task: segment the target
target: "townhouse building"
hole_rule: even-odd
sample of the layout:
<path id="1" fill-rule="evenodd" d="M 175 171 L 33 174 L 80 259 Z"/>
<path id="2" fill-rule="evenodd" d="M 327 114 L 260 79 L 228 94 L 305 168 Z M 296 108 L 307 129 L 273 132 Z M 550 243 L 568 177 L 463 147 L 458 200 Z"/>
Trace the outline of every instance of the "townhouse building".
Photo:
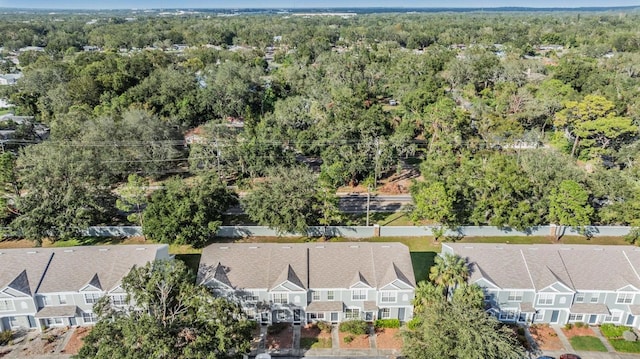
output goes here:
<path id="1" fill-rule="evenodd" d="M 640 327 L 640 247 L 630 246 L 563 245 L 558 244 L 538 245 L 443 243 L 442 253 L 456 254 L 467 260 L 470 268 L 469 282 L 477 284 L 484 289 L 486 310 L 504 322 L 565 324 L 581 322 L 593 325 L 608 323 Z"/>
<path id="2" fill-rule="evenodd" d="M 262 323 L 284 322 L 303 323 L 317 321 L 327 321 L 335 323 L 351 319 L 375 320 L 379 318 L 397 318 L 404 322 L 412 317 L 415 280 L 409 249 L 401 243 L 333 242 L 319 243 L 289 244 L 270 243 L 216 244 L 205 248 L 202 254 L 198 276 L 198 283 L 209 286 L 218 294 L 239 302 L 250 317 Z"/>
<path id="3" fill-rule="evenodd" d="M 88 325 L 95 323 L 97 318 L 93 311 L 93 305 L 103 296 L 108 295 L 114 305 L 127 305 L 126 296 L 121 286 L 121 281 L 128 273 L 133 266 L 140 266 L 157 259 L 169 259 L 168 245 L 121 245 L 119 246 L 97 246 L 56 248 L 0 249 L 0 262 L 4 265 L 0 270 L 0 330 L 13 330 L 21 328 L 37 328 L 59 326 Z"/>

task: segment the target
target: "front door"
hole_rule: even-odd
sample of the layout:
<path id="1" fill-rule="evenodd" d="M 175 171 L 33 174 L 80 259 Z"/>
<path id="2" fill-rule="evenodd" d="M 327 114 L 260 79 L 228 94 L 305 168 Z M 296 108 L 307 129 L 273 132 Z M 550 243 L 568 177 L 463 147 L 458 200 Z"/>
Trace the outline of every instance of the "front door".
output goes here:
<path id="1" fill-rule="evenodd" d="M 331 312 L 330 317 L 331 322 L 334 323 L 338 322 L 338 313 L 336 312 Z"/>
<path id="2" fill-rule="evenodd" d="M 558 323 L 559 315 L 559 311 L 557 310 L 553 310 L 552 313 L 550 323 L 552 324 L 556 324 Z"/>
<path id="3" fill-rule="evenodd" d="M 398 318 L 400 321 L 404 321 L 405 319 L 405 308 L 398 308 Z"/>
<path id="4" fill-rule="evenodd" d="M 633 325 L 635 318 L 635 316 L 631 314 L 629 314 L 627 318 L 626 325 L 631 326 Z"/>
<path id="5" fill-rule="evenodd" d="M 371 322 L 372 320 L 373 322 L 373 312 L 368 312 L 370 311 L 366 312 L 365 313 L 365 321 Z"/>
<path id="6" fill-rule="evenodd" d="M 300 323 L 301 311 L 300 309 L 294 309 L 294 323 Z"/>
<path id="7" fill-rule="evenodd" d="M 597 322 L 598 315 L 592 314 L 591 316 L 590 314 L 589 320 L 589 324 L 596 324 Z"/>

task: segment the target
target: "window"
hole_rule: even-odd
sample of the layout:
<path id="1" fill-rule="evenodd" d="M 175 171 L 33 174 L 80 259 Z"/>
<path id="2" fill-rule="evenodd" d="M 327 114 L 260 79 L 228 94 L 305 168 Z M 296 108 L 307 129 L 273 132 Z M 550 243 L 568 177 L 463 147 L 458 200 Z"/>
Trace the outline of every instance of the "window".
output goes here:
<path id="1" fill-rule="evenodd" d="M 630 304 L 633 302 L 634 294 L 635 293 L 619 293 L 617 297 L 616 302 L 618 304 Z"/>
<path id="2" fill-rule="evenodd" d="M 95 323 L 97 320 L 97 316 L 93 313 L 83 313 L 83 322 L 86 323 Z"/>
<path id="3" fill-rule="evenodd" d="M 348 319 L 360 319 L 360 310 L 357 308 L 349 308 L 351 309 L 346 309 L 345 314 L 345 318 Z"/>
<path id="4" fill-rule="evenodd" d="M 47 306 L 50 305 L 50 298 L 47 296 L 42 296 L 41 298 L 42 304 L 43 306 Z"/>
<path id="5" fill-rule="evenodd" d="M 13 300 L 7 299 L 3 300 L 0 300 L 0 311 L 13 311 L 14 309 L 14 307 Z"/>
<path id="6" fill-rule="evenodd" d="M 9 318 L 9 324 L 10 328 L 15 328 L 19 327 L 19 325 L 16 317 L 12 316 L 10 317 Z"/>
<path id="7" fill-rule="evenodd" d="M 598 303 L 599 301 L 599 294 L 592 294 L 591 298 L 590 299 L 590 303 Z"/>
<path id="8" fill-rule="evenodd" d="M 259 297 L 256 292 L 252 291 L 245 291 L 243 298 L 245 301 L 252 302 L 257 302 L 259 298 Z"/>
<path id="9" fill-rule="evenodd" d="M 510 293 L 509 291 L 508 301 L 522 301 L 523 297 L 523 292 L 521 291 L 511 291 Z"/>
<path id="10" fill-rule="evenodd" d="M 312 296 L 312 300 L 317 301 L 321 300 L 320 299 L 320 292 L 318 291 L 313 291 Z"/>
<path id="11" fill-rule="evenodd" d="M 247 318 L 252 320 L 256 318 L 256 309 L 254 308 L 245 308 L 244 310 L 247 316 Z"/>
<path id="12" fill-rule="evenodd" d="M 325 318 L 325 313 L 309 313 L 309 316 L 311 320 L 324 320 Z"/>
<path id="13" fill-rule="evenodd" d="M 569 320 L 570 322 L 577 321 L 583 321 L 584 317 L 584 315 L 582 314 L 570 314 L 569 316 Z"/>
<path id="14" fill-rule="evenodd" d="M 56 326 L 63 325 L 63 319 L 61 318 L 47 318 L 45 321 L 47 326 Z"/>
<path id="15" fill-rule="evenodd" d="M 126 299 L 126 295 L 120 294 L 116 294 L 118 295 L 112 295 L 110 299 L 111 299 L 111 303 L 115 306 L 124 306 L 127 304 Z"/>
<path id="16" fill-rule="evenodd" d="M 352 291 L 352 300 L 366 300 L 367 298 L 367 293 L 365 289 L 355 289 L 353 290 Z"/>
<path id="17" fill-rule="evenodd" d="M 58 301 L 60 305 L 64 305 L 67 304 L 66 296 L 61 294 L 62 295 L 58 295 Z"/>
<path id="18" fill-rule="evenodd" d="M 499 318 L 500 320 L 507 321 L 513 321 L 515 320 L 516 312 L 515 310 L 503 310 L 505 311 L 500 311 Z"/>
<path id="19" fill-rule="evenodd" d="M 575 303 L 584 303 L 585 299 L 585 294 L 583 293 L 577 293 L 575 297 Z"/>
<path id="20" fill-rule="evenodd" d="M 381 301 L 381 302 L 386 303 L 394 303 L 396 302 L 397 294 L 396 292 L 390 291 L 385 291 L 387 292 L 382 292 Z"/>
<path id="21" fill-rule="evenodd" d="M 526 322 L 527 317 L 527 313 L 520 313 L 518 317 L 518 322 L 522 323 Z"/>
<path id="22" fill-rule="evenodd" d="M 382 319 L 385 319 L 390 318 L 390 308 L 382 308 L 380 311 L 380 315 Z"/>
<path id="23" fill-rule="evenodd" d="M 619 323 L 621 319 L 621 315 L 622 313 L 618 311 L 613 311 L 612 310 L 611 315 L 606 315 L 604 318 L 604 322 L 615 323 Z"/>
<path id="24" fill-rule="evenodd" d="M 538 321 L 543 320 L 544 316 L 544 311 L 536 311 L 534 319 L 534 321 Z"/>
<path id="25" fill-rule="evenodd" d="M 552 305 L 554 300 L 555 295 L 550 293 L 541 293 L 538 295 L 538 299 L 537 304 L 540 305 Z"/>
<path id="26" fill-rule="evenodd" d="M 101 296 L 100 293 L 85 293 L 84 295 L 85 303 L 88 304 L 95 304 Z"/>
<path id="27" fill-rule="evenodd" d="M 288 297 L 287 293 L 273 293 L 273 302 L 276 303 L 280 304 L 284 304 L 288 303 Z"/>
<path id="28" fill-rule="evenodd" d="M 333 301 L 335 297 L 334 295 L 334 291 L 330 290 L 331 291 L 327 291 L 327 300 L 332 301 Z"/>

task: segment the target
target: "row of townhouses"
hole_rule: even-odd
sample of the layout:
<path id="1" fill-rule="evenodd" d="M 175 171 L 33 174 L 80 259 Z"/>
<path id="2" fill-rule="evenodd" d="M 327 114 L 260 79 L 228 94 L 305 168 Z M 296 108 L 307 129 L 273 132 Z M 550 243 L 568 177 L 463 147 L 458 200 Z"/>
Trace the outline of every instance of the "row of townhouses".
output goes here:
<path id="1" fill-rule="evenodd" d="M 326 243 L 284 244 L 280 243 L 228 244 L 211 245 L 203 250 L 198 279 L 199 283 L 209 286 L 218 294 L 239 302 L 249 316 L 262 323 L 281 322 L 303 323 L 322 320 L 334 323 L 350 319 L 361 319 L 372 321 L 381 318 L 397 318 L 404 322 L 412 317 L 415 285 L 415 278 L 408 246 L 398 243 L 376 243 L 368 242 L 346 243 Z"/>
<path id="2" fill-rule="evenodd" d="M 36 328 L 60 326 L 87 325 L 95 323 L 97 319 L 93 311 L 93 305 L 100 297 L 108 296 L 114 305 L 126 305 L 126 296 L 121 287 L 121 281 L 133 266 L 140 266 L 157 259 L 169 259 L 168 245 L 145 245 L 123 246 L 101 246 L 54 248 L 0 249 L 0 331 L 22 328 Z"/>
<path id="3" fill-rule="evenodd" d="M 640 248 L 632 246 L 560 245 L 556 244 L 540 245 L 478 244 L 446 243 L 442 245 L 442 253 L 456 254 L 467 260 L 471 271 L 469 281 L 482 287 L 485 293 L 486 309 L 500 320 L 505 322 L 562 324 L 582 322 L 594 325 L 609 323 L 640 327 Z"/>

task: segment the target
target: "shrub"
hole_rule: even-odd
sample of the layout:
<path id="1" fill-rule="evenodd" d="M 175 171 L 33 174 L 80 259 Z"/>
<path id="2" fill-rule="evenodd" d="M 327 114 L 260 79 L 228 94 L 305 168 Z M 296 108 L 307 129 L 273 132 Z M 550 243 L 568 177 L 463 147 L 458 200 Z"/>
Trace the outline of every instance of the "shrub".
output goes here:
<path id="1" fill-rule="evenodd" d="M 589 326 L 586 323 L 582 322 L 577 322 L 576 324 L 575 322 L 575 327 L 580 328 L 585 328 Z"/>
<path id="2" fill-rule="evenodd" d="M 565 326 L 566 331 L 567 330 L 571 330 L 573 328 L 573 324 L 569 323 L 568 322 Z"/>
<path id="3" fill-rule="evenodd" d="M 355 338 L 353 335 L 348 335 L 343 338 L 343 339 L 346 344 L 347 342 L 347 344 L 352 342 Z"/>
<path id="4" fill-rule="evenodd" d="M 522 327 L 518 327 L 516 331 L 517 335 L 520 336 L 525 336 L 525 329 Z"/>
<path id="5" fill-rule="evenodd" d="M 316 323 L 317 327 L 323 332 L 327 333 L 331 332 L 332 326 L 329 322 L 324 321 L 320 321 Z"/>
<path id="6" fill-rule="evenodd" d="M 347 332 L 356 335 L 362 335 L 368 333 L 368 324 L 363 320 L 347 320 L 349 321 L 342 322 L 339 327 L 340 332 Z"/>
<path id="7" fill-rule="evenodd" d="M 375 321 L 375 327 L 378 328 L 398 328 L 400 327 L 400 323 L 399 319 L 379 319 Z"/>
<path id="8" fill-rule="evenodd" d="M 0 332 L 0 345 L 5 345 L 11 341 L 13 340 L 13 332 L 9 330 L 5 331 Z"/>
<path id="9" fill-rule="evenodd" d="M 267 334 L 272 335 L 276 335 L 280 333 L 290 325 L 287 323 L 274 323 L 267 328 Z"/>
<path id="10" fill-rule="evenodd" d="M 622 337 L 623 333 L 628 330 L 631 330 L 631 327 L 613 325 L 615 324 L 605 323 L 607 324 L 602 324 L 600 328 L 603 335 L 608 338 L 618 338 Z"/>

